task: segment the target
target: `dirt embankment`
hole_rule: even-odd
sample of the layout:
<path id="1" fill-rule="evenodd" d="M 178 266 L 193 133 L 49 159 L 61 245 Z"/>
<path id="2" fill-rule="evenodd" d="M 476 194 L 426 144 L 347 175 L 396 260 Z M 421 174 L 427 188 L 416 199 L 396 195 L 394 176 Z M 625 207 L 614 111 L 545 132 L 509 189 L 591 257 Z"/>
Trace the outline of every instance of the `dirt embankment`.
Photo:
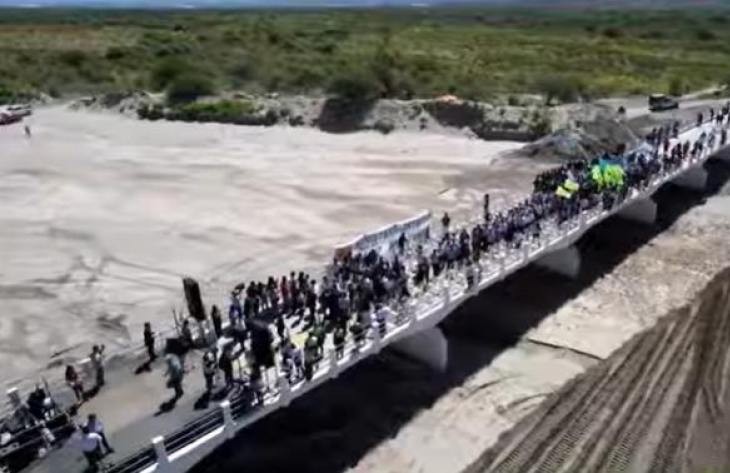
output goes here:
<path id="1" fill-rule="evenodd" d="M 539 158 L 572 157 L 593 154 L 615 148 L 619 144 L 631 144 L 637 139 L 608 106 L 589 104 L 573 104 L 547 108 L 538 101 L 526 99 L 523 105 L 508 105 L 464 100 L 450 96 L 435 99 L 355 101 L 321 97 L 267 95 L 259 96 L 237 93 L 199 101 L 211 107 L 165 106 L 162 97 L 140 92 L 130 92 L 83 98 L 71 105 L 76 109 L 112 110 L 121 113 L 139 115 L 142 119 L 232 123 L 242 125 L 310 127 L 333 133 L 373 130 L 386 134 L 395 131 L 420 131 L 432 133 L 459 135 L 486 140 L 504 140 L 528 142 L 545 136 L 527 151 L 530 156 Z"/>
<path id="2" fill-rule="evenodd" d="M 730 463 L 730 431 L 726 428 L 730 421 L 730 349 L 730 267 L 718 275 L 687 305 L 668 314 L 655 327 L 634 337 L 608 359 L 593 367 L 554 394 L 463 473 L 582 471 L 678 471 L 719 471 Z"/>

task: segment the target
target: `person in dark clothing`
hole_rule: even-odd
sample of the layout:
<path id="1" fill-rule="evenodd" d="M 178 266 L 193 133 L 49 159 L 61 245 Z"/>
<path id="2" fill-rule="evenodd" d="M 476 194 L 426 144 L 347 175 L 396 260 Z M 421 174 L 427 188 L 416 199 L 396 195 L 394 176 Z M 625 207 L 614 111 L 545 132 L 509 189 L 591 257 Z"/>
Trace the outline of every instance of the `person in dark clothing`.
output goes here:
<path id="1" fill-rule="evenodd" d="M 75 368 L 71 365 L 67 365 L 65 375 L 65 379 L 67 384 L 73 391 L 75 396 L 78 403 L 84 402 L 84 391 L 83 384 Z"/>
<path id="2" fill-rule="evenodd" d="M 405 233 L 402 232 L 399 237 L 398 240 L 398 246 L 399 254 L 403 254 L 404 253 L 407 240 Z"/>
<path id="3" fill-rule="evenodd" d="M 220 311 L 216 305 L 213 305 L 211 311 L 211 319 L 216 337 L 218 340 L 223 334 L 222 323 L 222 319 Z"/>
<path id="4" fill-rule="evenodd" d="M 145 322 L 144 327 L 143 334 L 144 344 L 147 350 L 148 355 L 150 363 L 156 359 L 155 348 L 155 335 L 151 328 L 150 322 Z"/>
<path id="5" fill-rule="evenodd" d="M 219 361 L 219 367 L 223 373 L 226 386 L 226 389 L 230 389 L 233 385 L 234 381 L 233 370 L 233 358 L 230 346 L 227 346 L 223 351 Z"/>
<path id="6" fill-rule="evenodd" d="M 448 232 L 451 220 L 450 215 L 446 212 L 445 212 L 441 220 L 444 232 Z"/>

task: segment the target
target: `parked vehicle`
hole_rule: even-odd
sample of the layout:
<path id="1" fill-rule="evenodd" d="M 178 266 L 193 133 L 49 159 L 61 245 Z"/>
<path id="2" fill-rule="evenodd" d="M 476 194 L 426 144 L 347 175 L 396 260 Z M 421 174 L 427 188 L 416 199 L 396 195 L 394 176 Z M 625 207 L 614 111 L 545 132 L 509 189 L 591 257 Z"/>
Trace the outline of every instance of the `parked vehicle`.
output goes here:
<path id="1" fill-rule="evenodd" d="M 679 108 L 679 103 L 677 99 L 663 94 L 652 94 L 648 100 L 649 110 L 653 112 L 677 109 Z"/>
<path id="2" fill-rule="evenodd" d="M 23 116 L 19 114 L 15 113 L 5 112 L 0 112 L 0 125 L 7 125 L 19 122 L 23 120 Z"/>

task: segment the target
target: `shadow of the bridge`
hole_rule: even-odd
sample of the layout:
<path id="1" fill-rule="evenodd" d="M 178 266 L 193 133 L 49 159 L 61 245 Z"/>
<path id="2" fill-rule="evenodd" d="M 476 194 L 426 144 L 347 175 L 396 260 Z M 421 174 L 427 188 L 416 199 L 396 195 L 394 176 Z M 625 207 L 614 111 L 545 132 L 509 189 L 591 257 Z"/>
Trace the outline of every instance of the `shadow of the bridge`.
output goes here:
<path id="1" fill-rule="evenodd" d="M 394 435 L 420 411 L 429 407 L 448 391 L 463 384 L 467 378 L 489 365 L 495 357 L 518 342 L 524 334 L 600 278 L 610 272 L 626 258 L 674 223 L 685 213 L 719 191 L 730 179 L 730 164 L 719 161 L 709 161 L 706 165 L 710 178 L 706 192 L 690 191 L 668 184 L 654 195 L 659 205 L 657 221 L 654 225 L 637 224 L 616 217 L 606 220 L 589 231 L 578 244 L 584 263 L 579 277 L 571 281 L 534 266 L 527 267 L 471 299 L 444 321 L 443 328 L 449 340 L 449 367 L 445 373 L 436 373 L 387 349 L 379 356 L 365 360 L 342 375 L 239 433 L 235 439 L 223 445 L 192 470 L 196 473 L 244 471 L 274 473 L 336 473 L 356 465 L 366 453 Z"/>

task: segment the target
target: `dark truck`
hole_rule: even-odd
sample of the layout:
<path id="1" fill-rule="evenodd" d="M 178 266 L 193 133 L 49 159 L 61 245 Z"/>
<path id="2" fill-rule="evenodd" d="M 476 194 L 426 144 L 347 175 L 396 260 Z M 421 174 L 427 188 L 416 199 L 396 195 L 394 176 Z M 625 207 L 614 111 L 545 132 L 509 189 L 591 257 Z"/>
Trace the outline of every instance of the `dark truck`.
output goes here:
<path id="1" fill-rule="evenodd" d="M 654 94 L 649 96 L 648 103 L 650 111 L 654 112 L 677 109 L 679 108 L 679 103 L 677 99 L 663 94 Z"/>

